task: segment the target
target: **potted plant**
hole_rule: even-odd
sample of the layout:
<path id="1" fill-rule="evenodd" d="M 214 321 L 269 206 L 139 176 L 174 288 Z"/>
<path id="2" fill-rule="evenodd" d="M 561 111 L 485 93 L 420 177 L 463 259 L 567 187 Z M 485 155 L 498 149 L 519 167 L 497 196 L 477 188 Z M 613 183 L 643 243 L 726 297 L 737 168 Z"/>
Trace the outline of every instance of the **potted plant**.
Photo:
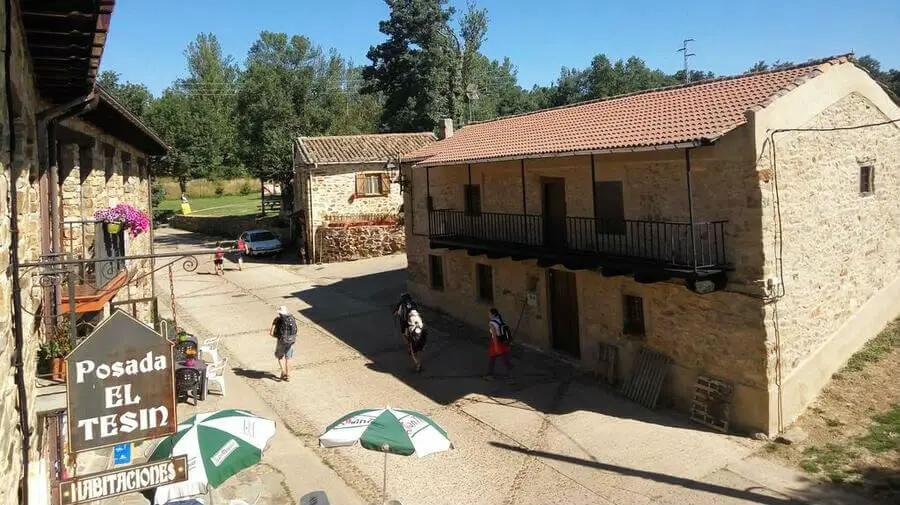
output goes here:
<path id="1" fill-rule="evenodd" d="M 65 356 L 71 351 L 71 347 L 67 332 L 60 328 L 49 340 L 41 345 L 38 352 L 38 356 L 44 370 L 50 368 L 52 380 L 65 380 L 66 376 L 66 371 Z"/>
<path id="2" fill-rule="evenodd" d="M 127 229 L 133 238 L 144 232 L 149 230 L 150 224 L 150 218 L 144 213 L 132 206 L 127 204 L 119 204 L 113 207 L 96 211 L 93 218 L 97 221 L 104 223 L 107 233 L 114 234 L 120 233 L 123 229 Z"/>

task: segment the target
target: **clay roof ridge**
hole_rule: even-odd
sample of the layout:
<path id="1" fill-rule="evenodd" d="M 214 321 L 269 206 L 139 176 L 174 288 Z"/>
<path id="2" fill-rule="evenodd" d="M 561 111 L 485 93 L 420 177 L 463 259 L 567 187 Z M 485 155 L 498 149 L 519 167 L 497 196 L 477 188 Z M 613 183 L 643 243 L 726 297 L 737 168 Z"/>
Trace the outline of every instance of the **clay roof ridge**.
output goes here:
<path id="1" fill-rule="evenodd" d="M 498 117 L 486 120 L 470 122 L 462 128 L 533 115 L 547 112 L 579 107 L 607 101 L 611 101 L 645 94 L 682 89 L 746 78 L 754 76 L 786 72 L 809 67 L 811 73 L 815 72 L 817 76 L 831 66 L 837 64 L 853 62 L 853 52 L 812 60 L 787 67 L 750 73 L 719 77 L 683 84 L 655 88 L 595 99 L 543 109 Z M 807 80 L 805 77 L 801 77 L 796 84 L 798 85 Z M 781 96 L 778 92 L 773 95 Z M 766 105 L 772 102 L 767 101 Z"/>

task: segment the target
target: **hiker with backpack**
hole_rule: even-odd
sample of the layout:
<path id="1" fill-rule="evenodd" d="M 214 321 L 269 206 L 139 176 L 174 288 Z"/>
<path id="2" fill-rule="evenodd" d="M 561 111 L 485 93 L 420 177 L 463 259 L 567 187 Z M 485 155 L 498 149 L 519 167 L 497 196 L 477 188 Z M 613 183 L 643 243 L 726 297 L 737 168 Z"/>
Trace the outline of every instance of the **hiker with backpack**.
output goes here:
<path id="1" fill-rule="evenodd" d="M 424 347 L 427 335 L 421 315 L 419 314 L 417 306 L 408 293 L 403 293 L 394 311 L 395 317 L 399 319 L 401 336 L 406 344 L 411 357 L 415 365 L 416 372 L 419 373 L 423 370 L 418 354 Z"/>
<path id="2" fill-rule="evenodd" d="M 513 366 L 509 357 L 512 335 L 509 327 L 503 320 L 499 312 L 496 308 L 491 308 L 489 312 L 489 323 L 490 339 L 488 351 L 489 359 L 488 372 L 484 379 L 489 380 L 494 379 L 494 371 L 496 360 L 502 358 L 507 370 L 508 375 L 511 371 Z"/>
<path id="3" fill-rule="evenodd" d="M 297 333 L 297 323 L 294 317 L 290 313 L 285 306 L 280 306 L 277 315 L 273 322 L 269 335 L 277 339 L 274 355 L 278 361 L 281 373 L 280 379 L 283 381 L 289 381 L 289 365 L 288 361 L 293 355 L 293 346 L 296 341 Z"/>

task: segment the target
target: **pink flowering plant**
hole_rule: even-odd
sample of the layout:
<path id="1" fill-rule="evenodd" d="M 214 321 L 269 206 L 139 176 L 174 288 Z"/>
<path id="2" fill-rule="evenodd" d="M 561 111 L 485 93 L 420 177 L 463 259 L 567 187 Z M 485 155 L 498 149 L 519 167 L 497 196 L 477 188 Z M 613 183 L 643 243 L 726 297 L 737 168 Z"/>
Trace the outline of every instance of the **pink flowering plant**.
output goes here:
<path id="1" fill-rule="evenodd" d="M 114 207 L 99 210 L 94 213 L 94 220 L 106 223 L 118 223 L 122 224 L 124 228 L 128 229 L 131 236 L 133 238 L 144 232 L 148 231 L 150 227 L 150 218 L 144 213 L 132 206 L 127 204 L 119 204 Z"/>

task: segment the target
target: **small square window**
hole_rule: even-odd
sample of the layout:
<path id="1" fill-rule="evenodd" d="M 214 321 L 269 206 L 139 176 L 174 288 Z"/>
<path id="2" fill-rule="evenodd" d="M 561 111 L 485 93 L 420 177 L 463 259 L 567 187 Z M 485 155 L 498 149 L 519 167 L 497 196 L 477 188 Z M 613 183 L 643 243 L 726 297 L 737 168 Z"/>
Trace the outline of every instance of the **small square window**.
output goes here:
<path id="1" fill-rule="evenodd" d="M 645 335 L 645 324 L 642 298 L 638 296 L 625 295 L 623 301 L 623 333 L 627 335 L 632 335 L 641 336 Z"/>
<path id="2" fill-rule="evenodd" d="M 357 196 L 364 196 L 368 197 L 377 196 L 386 196 L 389 192 L 389 182 L 387 179 L 387 174 L 377 173 L 362 173 L 356 175 L 356 190 Z"/>
<path id="3" fill-rule="evenodd" d="M 494 298 L 492 268 L 490 265 L 482 264 L 476 264 L 476 284 L 478 299 L 487 302 L 493 302 Z"/>
<path id="4" fill-rule="evenodd" d="M 431 288 L 438 291 L 444 291 L 443 259 L 441 256 L 433 255 L 429 255 L 430 277 Z"/>
<path id="5" fill-rule="evenodd" d="M 862 166 L 860 169 L 860 193 L 863 195 L 868 195 L 874 192 L 874 166 Z"/>

